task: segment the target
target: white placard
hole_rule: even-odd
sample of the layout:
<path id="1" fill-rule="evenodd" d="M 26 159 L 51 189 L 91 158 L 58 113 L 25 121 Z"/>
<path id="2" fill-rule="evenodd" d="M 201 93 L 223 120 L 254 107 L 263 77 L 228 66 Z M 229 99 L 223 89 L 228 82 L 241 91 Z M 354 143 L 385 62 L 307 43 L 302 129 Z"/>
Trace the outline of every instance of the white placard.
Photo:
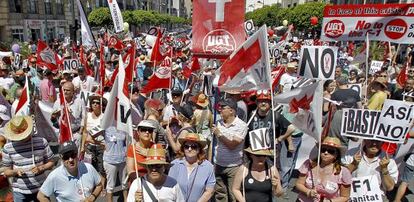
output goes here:
<path id="1" fill-rule="evenodd" d="M 375 60 L 371 61 L 371 63 L 369 72 L 370 74 L 374 74 L 379 71 L 380 71 L 382 67 L 384 62 L 382 61 L 378 61 Z"/>
<path id="2" fill-rule="evenodd" d="M 412 122 L 413 116 L 414 109 L 413 111 L 414 104 L 412 103 L 402 101 L 387 99 L 384 103 L 381 113 L 380 119 L 376 128 L 376 139 L 383 141 L 397 143 L 404 143 L 405 137 L 409 130 Z"/>
<path id="3" fill-rule="evenodd" d="M 255 30 L 254 24 L 252 19 L 245 21 L 244 25 L 246 33 L 249 33 L 247 34 L 254 32 Z"/>
<path id="4" fill-rule="evenodd" d="M 268 129 L 266 128 L 261 128 L 249 132 L 249 138 L 252 151 L 267 149 L 271 148 L 271 144 L 269 135 L 268 134 Z"/>
<path id="5" fill-rule="evenodd" d="M 307 78 L 313 78 L 326 80 L 329 79 L 334 80 L 334 72 L 337 62 L 337 57 L 338 47 L 324 46 L 304 46 L 301 50 L 301 56 L 299 64 L 299 76 Z"/>
<path id="6" fill-rule="evenodd" d="M 17 53 L 14 53 L 14 58 L 13 67 L 16 69 L 20 69 L 21 54 Z"/>
<path id="7" fill-rule="evenodd" d="M 341 135 L 343 136 L 354 137 L 364 139 L 375 139 L 375 131 L 377 127 L 378 120 L 381 112 L 379 111 L 363 109 L 355 109 L 347 108 L 343 110 L 341 129 Z"/>
<path id="8" fill-rule="evenodd" d="M 64 66 L 64 70 L 77 70 L 79 68 L 80 64 L 78 59 L 65 59 L 63 64 Z"/>
<path id="9" fill-rule="evenodd" d="M 372 175 L 368 176 L 355 178 L 352 179 L 351 192 L 349 202 L 369 201 L 372 202 L 382 202 L 382 199 L 380 185 L 376 176 Z"/>
<path id="10" fill-rule="evenodd" d="M 86 106 L 86 108 L 90 108 L 91 107 L 88 99 L 90 95 L 94 94 L 93 93 L 88 91 L 81 91 L 80 94 L 80 99 L 84 102 L 84 106 Z"/>

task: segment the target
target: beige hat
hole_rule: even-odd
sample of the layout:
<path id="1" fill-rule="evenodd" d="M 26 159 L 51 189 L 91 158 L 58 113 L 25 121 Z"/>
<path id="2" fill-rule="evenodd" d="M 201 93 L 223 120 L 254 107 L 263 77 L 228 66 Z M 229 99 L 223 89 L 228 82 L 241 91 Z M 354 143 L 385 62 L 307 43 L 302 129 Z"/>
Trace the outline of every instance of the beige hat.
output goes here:
<path id="1" fill-rule="evenodd" d="M 201 145 L 201 148 L 204 148 L 207 144 L 207 140 L 199 134 L 195 133 L 188 133 L 183 137 L 179 137 L 178 140 L 181 145 L 185 145 L 183 144 L 187 141 L 190 141 L 195 142 Z"/>
<path id="2" fill-rule="evenodd" d="M 273 155 L 273 151 L 268 149 L 265 149 L 253 151 L 251 148 L 252 147 L 247 147 L 249 148 L 243 149 L 247 152 L 251 154 L 258 155 L 267 156 L 271 156 Z"/>
<path id="3" fill-rule="evenodd" d="M 343 146 L 342 145 L 340 140 L 338 139 L 340 138 L 334 137 L 329 137 L 329 136 L 325 138 L 322 143 L 322 146 L 326 146 L 338 149 L 340 152 L 341 156 L 344 156 L 346 152 L 347 149 Z"/>
<path id="4" fill-rule="evenodd" d="M 170 164 L 166 161 L 166 152 L 164 148 L 163 148 L 161 144 L 155 144 L 151 146 L 151 147 L 148 151 L 147 155 L 144 161 L 142 162 L 140 162 L 140 164 L 145 165 L 151 165 L 162 164 L 166 165 Z"/>
<path id="5" fill-rule="evenodd" d="M 15 116 L 6 124 L 4 128 L 4 132 L 3 136 L 7 139 L 13 141 L 18 141 L 22 140 L 26 138 L 32 133 L 33 129 L 33 121 L 32 117 L 28 116 Z"/>
<path id="6" fill-rule="evenodd" d="M 196 103 L 198 106 L 205 107 L 209 105 L 209 101 L 206 95 L 202 93 L 198 95 L 197 98 Z"/>

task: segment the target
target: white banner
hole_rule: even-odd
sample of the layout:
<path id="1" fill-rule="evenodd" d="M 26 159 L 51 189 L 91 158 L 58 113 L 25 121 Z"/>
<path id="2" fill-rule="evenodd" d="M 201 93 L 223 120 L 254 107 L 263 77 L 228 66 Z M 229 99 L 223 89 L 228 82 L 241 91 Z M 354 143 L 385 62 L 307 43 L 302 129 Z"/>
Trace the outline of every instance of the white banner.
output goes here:
<path id="1" fill-rule="evenodd" d="M 14 53 L 14 58 L 13 67 L 16 69 L 20 69 L 21 56 L 22 55 L 18 53 Z"/>
<path id="2" fill-rule="evenodd" d="M 353 109 L 347 108 L 343 110 L 341 129 L 341 136 L 355 137 L 365 139 L 375 139 L 375 130 L 377 127 L 378 120 L 380 116 L 380 111 L 361 109 Z"/>
<path id="3" fill-rule="evenodd" d="M 380 71 L 382 67 L 384 62 L 382 61 L 378 61 L 375 60 L 371 61 L 371 64 L 369 72 L 370 74 L 374 74 L 379 71 Z"/>
<path id="4" fill-rule="evenodd" d="M 334 72 L 337 62 L 336 63 L 337 57 L 338 47 L 322 46 L 303 46 L 301 49 L 301 56 L 299 64 L 299 76 L 307 78 L 313 78 L 326 80 L 329 79 L 334 80 Z"/>
<path id="5" fill-rule="evenodd" d="M 249 138 L 252 151 L 267 149 L 271 148 L 271 143 L 270 138 L 268 134 L 268 129 L 266 128 L 260 128 L 249 132 Z"/>
<path id="6" fill-rule="evenodd" d="M 119 7 L 117 3 L 117 0 L 107 0 L 108 2 L 108 6 L 110 10 L 114 26 L 115 32 L 118 33 L 123 31 L 124 27 L 123 22 L 124 24 L 122 14 Z"/>
<path id="7" fill-rule="evenodd" d="M 64 69 L 65 70 L 77 70 L 79 68 L 80 64 L 79 60 L 77 59 L 66 59 L 63 61 Z"/>
<path id="8" fill-rule="evenodd" d="M 412 18 L 414 15 L 414 4 L 376 4 L 358 5 L 346 4 L 348 5 L 329 6 L 325 6 L 324 11 L 324 16 L 322 25 L 321 38 L 322 41 L 364 41 L 367 34 L 370 40 L 381 41 L 386 41 L 405 44 L 411 44 L 414 37 L 414 27 L 412 23 Z"/>
<path id="9" fill-rule="evenodd" d="M 413 115 L 414 111 L 413 110 L 414 104 L 412 103 L 402 101 L 386 99 L 384 104 L 378 124 L 376 132 L 376 139 L 383 141 L 397 143 L 404 143 L 405 137 L 409 130 L 412 123 Z"/>
<path id="10" fill-rule="evenodd" d="M 380 188 L 380 184 L 376 176 L 372 175 L 368 176 L 355 178 L 352 179 L 351 192 L 349 201 L 352 202 L 364 201 L 377 202 L 382 202 L 382 196 L 381 194 L 382 192 Z"/>

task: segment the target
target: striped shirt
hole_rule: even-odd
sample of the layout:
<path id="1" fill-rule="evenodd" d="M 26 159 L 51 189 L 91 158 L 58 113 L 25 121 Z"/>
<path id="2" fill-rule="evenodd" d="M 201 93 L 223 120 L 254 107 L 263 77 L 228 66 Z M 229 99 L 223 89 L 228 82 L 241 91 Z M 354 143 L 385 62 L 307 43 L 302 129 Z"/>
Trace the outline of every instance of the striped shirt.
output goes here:
<path id="1" fill-rule="evenodd" d="M 220 141 L 218 141 L 216 149 L 216 164 L 225 167 L 232 167 L 237 166 L 242 164 L 242 160 L 244 144 L 244 140 L 248 130 L 247 124 L 242 120 L 240 118 L 236 117 L 231 125 L 225 126 L 223 120 L 218 121 L 217 127 L 220 131 L 226 138 L 231 140 L 235 137 L 243 140 L 236 148 L 232 150 L 230 149 Z"/>
<path id="2" fill-rule="evenodd" d="M 39 189 L 47 177 L 45 173 L 43 173 L 36 175 L 31 172 L 31 170 L 34 166 L 33 163 L 31 142 L 33 141 L 33 146 L 34 160 L 36 165 L 39 166 L 46 163 L 53 158 L 53 154 L 45 138 L 39 137 L 33 137 L 31 141 L 25 141 L 27 142 L 19 141 L 13 141 L 6 143 L 2 151 L 2 166 L 7 167 L 14 169 L 19 169 L 23 170 L 24 174 L 20 177 L 19 176 L 13 177 L 12 187 L 14 192 L 18 192 L 24 194 L 30 194 L 38 192 Z"/>

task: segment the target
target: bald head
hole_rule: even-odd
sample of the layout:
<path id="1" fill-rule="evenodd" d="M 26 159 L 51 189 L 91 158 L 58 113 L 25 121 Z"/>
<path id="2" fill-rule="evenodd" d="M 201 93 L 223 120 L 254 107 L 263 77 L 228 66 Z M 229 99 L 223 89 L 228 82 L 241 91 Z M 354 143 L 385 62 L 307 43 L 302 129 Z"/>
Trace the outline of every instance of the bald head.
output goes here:
<path id="1" fill-rule="evenodd" d="M 70 102 L 71 101 L 72 101 L 74 94 L 74 84 L 71 82 L 65 82 L 62 87 L 62 88 L 66 101 Z"/>

